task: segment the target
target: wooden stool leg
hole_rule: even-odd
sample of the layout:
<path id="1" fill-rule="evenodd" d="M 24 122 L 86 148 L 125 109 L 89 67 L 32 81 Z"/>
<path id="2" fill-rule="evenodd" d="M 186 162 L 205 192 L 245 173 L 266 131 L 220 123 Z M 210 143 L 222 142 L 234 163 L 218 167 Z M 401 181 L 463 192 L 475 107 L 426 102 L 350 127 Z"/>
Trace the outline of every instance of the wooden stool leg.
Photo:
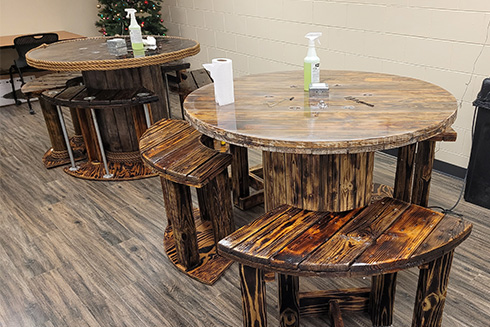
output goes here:
<path id="1" fill-rule="evenodd" d="M 59 152 L 66 152 L 67 150 L 66 145 L 64 141 L 62 129 L 57 112 L 57 107 L 40 97 L 39 99 L 42 111 L 48 132 L 49 137 L 54 151 Z"/>
<path id="2" fill-rule="evenodd" d="M 195 267 L 199 262 L 199 253 L 198 249 L 196 229 L 193 214 L 190 187 L 170 181 L 162 178 L 163 195 L 167 217 L 171 222 L 177 255 L 179 262 L 188 269 Z"/>
<path id="3" fill-rule="evenodd" d="M 344 327 L 343 319 L 342 319 L 339 302 L 338 300 L 333 300 L 329 301 L 329 314 L 331 322 L 332 327 Z"/>
<path id="4" fill-rule="evenodd" d="M 213 230 L 216 244 L 223 238 L 232 233 L 235 229 L 233 217 L 233 210 L 231 200 L 231 194 L 227 170 L 226 169 L 200 189 L 197 189 L 201 216 L 205 220 L 211 220 L 213 225 Z"/>
<path id="5" fill-rule="evenodd" d="M 419 142 L 417 152 L 415 166 L 414 181 L 412 195 L 412 203 L 426 207 L 428 206 L 429 196 L 431 177 L 433 166 L 434 159 L 435 155 L 435 141 L 427 140 L 428 141 Z"/>
<path id="6" fill-rule="evenodd" d="M 379 326 L 391 326 L 393 319 L 393 312 L 396 287 L 396 280 L 397 274 L 393 273 L 391 274 L 387 274 L 375 276 L 372 277 L 372 281 L 370 297 L 370 310 L 372 325 L 376 327 Z"/>
<path id="7" fill-rule="evenodd" d="M 241 203 L 240 199 L 246 197 L 250 195 L 249 186 L 249 177 L 248 154 L 248 148 L 232 145 L 230 145 L 230 152 L 233 156 L 233 160 L 231 165 L 232 173 L 232 178 L 233 200 L 235 205 L 239 208 Z"/>
<path id="8" fill-rule="evenodd" d="M 454 251 L 452 251 L 428 264 L 420 269 L 418 284 L 412 323 L 412 327 L 440 327 L 442 322 L 442 317 L 445 301 L 450 270 Z"/>
<path id="9" fill-rule="evenodd" d="M 74 134 L 81 137 L 81 128 L 77 113 L 76 108 L 70 107 L 72 108 L 69 108 L 73 126 L 74 130 Z"/>
<path id="10" fill-rule="evenodd" d="M 299 309 L 299 277 L 280 274 L 278 280 L 279 286 L 279 319 L 281 327 L 299 327 L 300 316 Z"/>
<path id="11" fill-rule="evenodd" d="M 263 270 L 258 269 L 240 264 L 239 267 L 239 271 L 241 287 L 242 303 L 243 325 L 245 327 L 267 327 L 266 301 L 266 286 L 263 277 Z"/>
<path id="12" fill-rule="evenodd" d="M 398 149 L 397 164 L 396 169 L 394 189 L 394 198 L 396 198 L 406 202 L 410 202 L 411 196 L 413 176 L 414 161 L 415 159 L 416 144 L 411 144 L 406 146 L 405 146 Z"/>
<path id="13" fill-rule="evenodd" d="M 206 221 L 211 221 L 213 213 L 212 212 L 212 205 L 209 203 L 212 202 L 208 198 L 209 191 L 208 190 L 207 185 L 205 185 L 201 188 L 196 188 L 196 190 L 201 220 Z"/>
<path id="14" fill-rule="evenodd" d="M 80 121 L 81 130 L 86 148 L 88 161 L 96 161 L 100 162 L 102 160 L 101 158 L 99 146 L 97 140 L 95 136 L 95 128 L 93 125 L 93 121 L 91 111 L 90 109 L 82 108 L 76 108 L 77 112 L 79 123 Z"/>

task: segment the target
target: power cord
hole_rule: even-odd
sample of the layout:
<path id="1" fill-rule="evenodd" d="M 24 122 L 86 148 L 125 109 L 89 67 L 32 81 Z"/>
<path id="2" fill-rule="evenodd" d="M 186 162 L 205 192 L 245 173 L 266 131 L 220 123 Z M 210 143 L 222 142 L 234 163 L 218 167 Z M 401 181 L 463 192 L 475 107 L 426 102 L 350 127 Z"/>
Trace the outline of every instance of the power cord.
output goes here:
<path id="1" fill-rule="evenodd" d="M 479 53 L 474 62 L 471 74 L 468 82 L 467 83 L 459 104 L 459 109 L 461 110 L 464 98 L 475 74 L 476 65 L 478 62 L 487 44 L 489 38 L 490 26 L 490 20 L 489 18 L 485 40 L 481 49 Z M 465 176 L 463 180 L 463 184 L 458 198 L 454 205 L 449 209 L 438 206 L 430 206 L 429 208 L 437 209 L 441 210 L 445 214 L 452 214 L 461 217 L 464 215 L 457 213 L 455 213 L 454 210 L 459 204 L 463 196 L 466 186 L 468 173 L 468 169 L 466 169 Z M 474 109 L 473 115 L 471 131 L 471 141 L 470 145 L 473 145 L 476 120 L 477 107 Z"/>

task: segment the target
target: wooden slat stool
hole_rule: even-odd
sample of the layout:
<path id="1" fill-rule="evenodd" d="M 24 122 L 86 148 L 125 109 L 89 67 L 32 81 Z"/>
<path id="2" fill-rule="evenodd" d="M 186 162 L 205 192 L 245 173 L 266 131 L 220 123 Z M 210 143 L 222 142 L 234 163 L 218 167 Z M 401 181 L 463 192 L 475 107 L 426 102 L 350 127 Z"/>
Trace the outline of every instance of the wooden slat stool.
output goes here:
<path id="1" fill-rule="evenodd" d="M 216 245 L 219 240 L 234 231 L 234 224 L 232 212 L 231 195 L 227 168 L 231 162 L 231 154 L 222 153 L 212 148 L 213 140 L 203 136 L 186 122 L 181 120 L 162 119 L 145 132 L 140 140 L 140 149 L 143 161 L 161 176 L 164 200 L 168 223 L 164 239 L 165 250 L 173 263 L 181 270 L 190 276 L 204 283 L 213 284 L 232 263 L 216 254 Z M 191 187 L 195 187 L 198 196 L 199 210 L 192 210 Z"/>
<path id="2" fill-rule="evenodd" d="M 45 101 L 50 103 L 57 108 L 66 143 L 71 160 L 71 167 L 64 170 L 70 175 L 84 179 L 101 180 L 115 179 L 126 180 L 154 176 L 150 169 L 146 168 L 142 162 L 138 151 L 129 152 L 119 151 L 106 151 L 102 133 L 105 133 L 105 139 L 117 139 L 119 135 L 111 134 L 112 126 L 99 127 L 96 110 L 119 109 L 124 116 L 127 108 L 133 117 L 134 130 L 139 137 L 152 124 L 152 116 L 149 104 L 160 100 L 154 92 L 142 87 L 131 89 L 114 90 L 106 89 L 102 90 L 90 88 L 83 85 L 78 85 L 43 92 L 41 98 Z M 66 130 L 63 118 L 59 106 L 76 109 L 82 126 L 82 133 L 87 150 L 88 162 L 83 163 L 80 167 L 76 166 L 70 152 L 70 146 L 66 139 Z M 132 126 L 121 126 L 121 132 L 128 133 Z M 138 106 L 143 106 L 143 114 L 138 110 Z M 144 118 L 138 117 L 144 115 Z"/>
<path id="3" fill-rule="evenodd" d="M 264 197 L 262 171 L 262 166 L 249 169 L 248 158 L 248 148 L 230 144 L 230 152 L 234 158 L 231 166 L 231 170 L 233 198 L 234 205 L 242 210 L 246 210 L 264 202 Z M 172 89 L 178 92 L 180 98 L 182 113 L 183 118 L 184 116 L 183 103 L 185 99 L 189 94 L 198 89 L 213 82 L 209 74 L 205 69 L 201 68 L 187 72 L 181 74 L 182 80 L 178 86 Z M 250 187 L 256 191 L 250 193 Z"/>
<path id="4" fill-rule="evenodd" d="M 239 262 L 241 283 L 244 326 L 266 326 L 264 270 L 278 272 L 280 318 L 281 326 L 299 326 L 300 316 L 330 313 L 337 326 L 342 326 L 342 319 L 338 313 L 336 301 L 341 309 L 351 312 L 369 310 L 372 318 L 380 315 L 378 301 L 385 301 L 386 294 L 379 294 L 382 290 L 375 288 L 299 293 L 299 276 L 349 277 L 360 276 L 379 276 L 417 266 L 420 270 L 412 327 L 440 326 L 447 288 L 449 272 L 455 247 L 470 235 L 472 225 L 461 219 L 439 213 L 426 208 L 390 198 L 384 198 L 366 207 L 340 213 L 308 211 L 285 205 L 278 207 L 219 241 L 218 250 L 222 256 Z M 389 300 L 393 306 L 394 292 Z M 379 326 L 374 320 L 373 326 Z"/>
<path id="5" fill-rule="evenodd" d="M 44 155 L 42 160 L 46 168 L 53 168 L 70 163 L 69 153 L 64 139 L 62 122 L 58 114 L 56 106 L 46 101 L 40 96 L 45 91 L 64 87 L 68 86 L 76 80 L 81 77 L 81 73 L 69 72 L 59 73 L 48 74 L 38 77 L 32 81 L 28 82 L 22 86 L 22 92 L 31 96 L 39 97 L 39 99 L 48 134 L 51 142 L 51 147 Z M 86 158 L 86 153 L 80 126 L 76 112 L 74 108 L 70 108 L 70 112 L 74 130 L 74 135 L 69 138 L 75 162 Z"/>

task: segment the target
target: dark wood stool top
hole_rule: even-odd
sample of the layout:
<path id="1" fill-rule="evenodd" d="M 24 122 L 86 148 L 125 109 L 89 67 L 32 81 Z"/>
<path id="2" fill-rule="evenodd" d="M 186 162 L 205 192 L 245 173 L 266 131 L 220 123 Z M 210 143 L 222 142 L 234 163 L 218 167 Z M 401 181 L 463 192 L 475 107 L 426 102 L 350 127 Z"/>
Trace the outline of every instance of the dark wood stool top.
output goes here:
<path id="1" fill-rule="evenodd" d="M 37 95 L 47 90 L 65 87 L 67 82 L 72 79 L 82 76 L 80 72 L 64 72 L 62 73 L 56 73 L 48 74 L 38 77 L 31 81 L 23 85 L 21 89 L 23 93 L 27 94 L 31 93 Z"/>
<path id="2" fill-rule="evenodd" d="M 220 173 L 231 163 L 231 155 L 226 153 L 222 153 L 207 146 L 201 142 L 202 135 L 185 121 L 163 119 L 152 126 L 144 133 L 140 139 L 140 149 L 143 160 L 165 178 L 175 182 L 189 186 L 197 187 L 201 187 Z"/>
<path id="3" fill-rule="evenodd" d="M 46 100 L 56 105 L 80 108 L 97 108 L 118 107 L 144 104 L 158 101 L 158 96 L 153 92 L 143 87 L 139 88 L 116 90 L 102 90 L 90 88 L 81 85 L 79 86 L 73 86 L 62 89 L 45 91 L 42 95 Z"/>
<path id="4" fill-rule="evenodd" d="M 385 198 L 363 208 L 340 213 L 306 211 L 289 206 L 281 206 L 243 227 L 219 242 L 218 249 L 220 254 L 248 266 L 267 269 L 289 275 L 356 276 L 368 276 L 393 272 L 430 262 L 451 251 L 470 234 L 472 225 L 464 220 L 390 198 Z"/>

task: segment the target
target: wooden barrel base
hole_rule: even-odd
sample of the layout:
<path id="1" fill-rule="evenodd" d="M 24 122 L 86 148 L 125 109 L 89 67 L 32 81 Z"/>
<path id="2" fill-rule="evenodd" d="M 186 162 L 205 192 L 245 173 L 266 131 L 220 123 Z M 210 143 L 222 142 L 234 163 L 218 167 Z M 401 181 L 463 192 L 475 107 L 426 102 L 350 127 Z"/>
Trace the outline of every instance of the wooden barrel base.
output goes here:
<path id="1" fill-rule="evenodd" d="M 70 170 L 70 167 L 65 167 L 64 170 L 69 175 L 79 178 L 91 180 L 110 181 L 134 180 L 139 179 L 157 176 L 157 174 L 153 172 L 153 170 L 145 166 L 142 161 L 132 162 L 128 163 L 114 162 L 108 162 L 109 173 L 114 175 L 110 178 L 103 178 L 106 174 L 103 163 L 101 162 L 85 162 L 80 164 L 78 170 L 74 171 Z"/>
<path id="2" fill-rule="evenodd" d="M 200 259 L 200 264 L 196 267 L 188 270 L 178 262 L 176 253 L 174 240 L 171 226 L 167 226 L 164 236 L 164 248 L 170 260 L 178 269 L 194 279 L 208 285 L 213 285 L 233 262 L 222 257 L 216 253 L 216 249 L 211 222 L 207 221 L 203 221 L 200 219 L 199 210 L 195 209 L 194 213 Z"/>
<path id="3" fill-rule="evenodd" d="M 65 165 L 70 164 L 70 160 L 67 151 L 56 151 L 51 148 L 43 155 L 42 159 L 44 166 L 48 169 Z M 86 159 L 86 152 L 84 146 L 83 148 L 73 149 L 73 153 L 75 161 L 78 161 Z"/>

